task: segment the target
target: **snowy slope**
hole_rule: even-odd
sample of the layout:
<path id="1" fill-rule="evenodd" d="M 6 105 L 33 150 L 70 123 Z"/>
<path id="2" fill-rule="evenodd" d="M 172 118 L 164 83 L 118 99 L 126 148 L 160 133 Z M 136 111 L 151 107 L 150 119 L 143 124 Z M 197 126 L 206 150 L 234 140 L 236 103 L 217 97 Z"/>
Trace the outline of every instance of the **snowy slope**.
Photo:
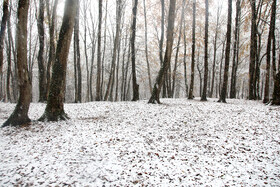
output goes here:
<path id="1" fill-rule="evenodd" d="M 212 100 L 207 102 L 191 101 L 184 99 L 165 99 L 162 105 L 147 104 L 147 101 L 134 102 L 99 102 L 80 104 L 65 104 L 65 110 L 72 120 L 56 123 L 41 123 L 35 122 L 31 127 L 0 129 L 0 186 L 22 185 L 49 186 L 75 185 L 80 186 L 143 186 L 193 186 L 202 185 L 223 186 L 227 185 L 248 186 L 256 185 L 263 186 L 280 186 L 280 107 L 266 106 L 259 102 L 239 100 L 228 100 L 228 104 L 217 103 Z M 4 123 L 16 105 L 0 103 L 0 124 Z M 33 119 L 37 119 L 42 115 L 45 105 L 41 104 L 31 104 L 29 116 Z"/>

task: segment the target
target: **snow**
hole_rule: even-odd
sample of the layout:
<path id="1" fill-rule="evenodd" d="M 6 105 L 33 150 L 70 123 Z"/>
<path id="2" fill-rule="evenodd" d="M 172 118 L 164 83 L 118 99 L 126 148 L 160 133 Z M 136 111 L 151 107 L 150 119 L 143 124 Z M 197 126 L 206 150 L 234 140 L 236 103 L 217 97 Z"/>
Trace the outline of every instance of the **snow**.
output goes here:
<path id="1" fill-rule="evenodd" d="M 71 120 L 56 123 L 34 122 L 30 127 L 16 128 L 8 127 L 0 130 L 0 186 L 32 185 L 39 186 L 61 186 L 65 185 L 78 186 L 182 186 L 233 186 L 280 186 L 280 131 L 279 124 L 280 108 L 278 107 L 264 105 L 260 102 L 241 100 L 228 100 L 227 104 L 217 103 L 213 98 L 206 102 L 201 102 L 197 99 L 192 101 L 185 99 L 164 99 L 162 105 L 147 104 L 147 101 L 131 102 L 97 102 L 78 104 L 66 104 L 65 109 Z M 14 110 L 15 104 L 0 103 L 0 121 L 1 125 Z M 31 104 L 29 114 L 32 119 L 38 119 L 44 112 L 45 104 Z"/>

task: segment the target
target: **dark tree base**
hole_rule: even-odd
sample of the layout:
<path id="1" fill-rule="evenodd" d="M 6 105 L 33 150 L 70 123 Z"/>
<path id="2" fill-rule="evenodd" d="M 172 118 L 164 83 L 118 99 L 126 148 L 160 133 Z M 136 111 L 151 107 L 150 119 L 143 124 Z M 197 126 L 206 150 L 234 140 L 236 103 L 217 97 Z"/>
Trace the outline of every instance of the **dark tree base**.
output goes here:
<path id="1" fill-rule="evenodd" d="M 161 103 L 159 99 L 159 91 L 157 87 L 154 87 L 152 95 L 148 102 L 150 104 L 161 104 Z"/>
<path id="2" fill-rule="evenodd" d="M 275 84 L 274 82 L 274 87 L 273 98 L 271 102 L 271 105 L 280 105 L 280 73 L 279 71 L 276 75 Z"/>
<path id="3" fill-rule="evenodd" d="M 58 121 L 65 121 L 70 119 L 65 112 L 61 112 L 60 114 L 54 114 L 49 112 L 45 112 L 42 117 L 41 117 L 37 120 L 43 122 Z"/>
<path id="4" fill-rule="evenodd" d="M 22 117 L 18 117 L 21 115 L 16 114 L 15 116 L 14 114 L 10 116 L 6 122 L 5 121 L 1 127 L 14 126 L 14 127 L 17 126 L 30 125 L 31 123 L 31 121 L 28 116 Z"/>
<path id="5" fill-rule="evenodd" d="M 208 101 L 206 100 L 208 99 L 205 98 L 201 99 L 201 101 Z"/>
<path id="6" fill-rule="evenodd" d="M 227 103 L 226 100 L 222 100 L 220 99 L 216 102 L 223 103 Z"/>

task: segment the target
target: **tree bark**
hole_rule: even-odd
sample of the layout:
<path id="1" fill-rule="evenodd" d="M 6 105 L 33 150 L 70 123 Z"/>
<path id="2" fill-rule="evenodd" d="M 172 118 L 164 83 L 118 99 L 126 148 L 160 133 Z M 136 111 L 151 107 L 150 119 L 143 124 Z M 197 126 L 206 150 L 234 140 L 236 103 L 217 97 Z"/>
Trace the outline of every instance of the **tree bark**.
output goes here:
<path id="1" fill-rule="evenodd" d="M 236 98 L 236 85 L 237 73 L 237 69 L 239 61 L 239 39 L 240 25 L 240 21 L 241 7 L 240 0 L 237 0 L 236 3 L 236 11 L 235 26 L 235 30 L 234 47 L 233 59 L 232 72 L 231 78 L 230 93 L 230 98 Z"/>
<path id="2" fill-rule="evenodd" d="M 207 101 L 207 91 L 208 75 L 208 37 L 209 19 L 209 4 L 208 0 L 205 0 L 205 31 L 205 46 L 204 67 L 204 81 L 203 90 L 202 94 L 201 101 Z"/>
<path id="3" fill-rule="evenodd" d="M 250 55 L 249 74 L 249 100 L 254 100 L 256 99 L 255 94 L 255 89 L 254 76 L 256 69 L 255 71 L 257 48 L 257 36 L 256 17 L 256 0 L 252 0 L 250 1 L 251 3 L 252 14 L 251 23 L 251 40 L 250 51 Z"/>
<path id="4" fill-rule="evenodd" d="M 44 44 L 45 39 L 44 22 L 44 15 L 45 5 L 44 0 L 40 0 L 39 3 L 39 13 L 37 23 L 39 39 L 39 45 L 38 60 L 39 78 L 39 102 L 45 102 L 47 97 L 46 92 L 46 77 L 44 59 L 44 48 L 45 42 Z"/>
<path id="5" fill-rule="evenodd" d="M 19 0 L 18 7 L 18 11 L 17 16 L 18 20 L 16 33 L 17 41 L 17 66 L 19 81 L 19 87 L 20 93 L 18 101 L 14 111 L 13 112 L 6 122 L 2 125 L 2 127 L 9 126 L 16 126 L 25 124 L 29 124 L 31 121 L 29 117 L 28 116 L 28 112 L 31 100 L 31 83 L 29 77 L 28 71 L 27 56 L 27 21 L 29 4 L 29 0 Z"/>
<path id="6" fill-rule="evenodd" d="M 193 0 L 193 15 L 192 32 L 192 49 L 191 66 L 191 79 L 189 93 L 188 99 L 193 99 L 194 97 L 193 93 L 194 85 L 194 75 L 195 71 L 194 73 L 195 67 L 195 51 L 196 43 L 195 45 L 196 40 L 195 36 L 196 28 L 196 0 Z"/>
<path id="7" fill-rule="evenodd" d="M 272 5 L 271 17 L 270 24 L 268 39 L 267 46 L 266 56 L 267 58 L 266 72 L 265 81 L 265 85 L 264 96 L 263 103 L 268 103 L 270 99 L 270 95 L 269 91 L 270 85 L 269 86 L 270 76 L 270 71 L 271 51 L 271 47 L 273 38 L 275 31 L 276 12 L 276 7 L 277 3 L 276 0 L 273 0 Z"/>
<path id="8" fill-rule="evenodd" d="M 119 46 L 120 32 L 121 15 L 122 7 L 122 0 L 117 0 L 117 6 L 116 11 L 117 15 L 116 22 L 116 32 L 114 42 L 113 51 L 113 55 L 111 64 L 111 68 L 109 78 L 105 95 L 104 100 L 107 101 L 111 92 L 111 89 L 113 89 L 112 85 L 114 77 L 115 67 L 116 60 L 117 56 L 117 51 Z"/>
<path id="9" fill-rule="evenodd" d="M 176 47 L 176 51 L 174 67 L 172 75 L 172 81 L 171 96 L 174 97 L 175 95 L 175 90 L 176 76 L 178 63 L 178 59 L 180 47 L 182 33 L 182 29 L 184 17 L 184 13 L 186 0 L 183 0 L 183 2 L 181 16 L 179 30 L 179 35 L 178 42 Z"/>
<path id="10" fill-rule="evenodd" d="M 148 44 L 147 29 L 148 28 L 147 23 L 146 3 L 145 2 L 147 1 L 143 0 L 144 15 L 145 27 L 145 52 L 146 56 L 147 70 L 148 74 L 149 84 L 150 93 L 152 94 L 152 84 L 151 79 L 150 66 L 148 52 Z"/>
<path id="11" fill-rule="evenodd" d="M 97 55 L 97 69 L 96 86 L 96 96 L 95 100 L 98 101 L 102 100 L 101 99 L 101 43 L 102 21 L 102 4 L 103 0 L 99 0 L 99 10 L 98 27 L 98 38 Z"/>
<path id="12" fill-rule="evenodd" d="M 46 96 L 48 96 L 50 87 L 51 77 L 51 68 L 54 62 L 55 58 L 55 50 L 56 52 L 55 45 L 55 33 L 56 17 L 56 13 L 58 2 L 58 0 L 55 0 L 54 3 L 52 12 L 52 16 L 49 9 L 49 1 L 45 1 L 47 2 L 48 18 L 50 25 L 49 31 L 50 43 L 49 51 L 47 68 L 46 77 L 47 81 L 46 92 Z"/>
<path id="13" fill-rule="evenodd" d="M 76 67 L 77 76 L 75 80 L 77 80 L 76 85 L 77 89 L 75 93 L 76 93 L 75 98 L 75 102 L 77 103 L 81 103 L 82 101 L 82 78 L 81 65 L 80 48 L 79 41 L 80 43 L 79 35 L 80 33 L 79 24 L 80 26 L 79 22 L 80 8 L 80 4 L 78 0 L 76 16 L 75 18 L 74 33 L 74 41 L 75 49 L 77 49 L 73 52 L 76 53 Z"/>
<path id="14" fill-rule="evenodd" d="M 132 74 L 133 92 L 133 96 L 132 101 L 136 101 L 139 100 L 139 84 L 137 84 L 136 69 L 136 59 L 135 44 L 136 30 L 136 26 L 137 10 L 138 0 L 134 0 L 134 4 L 132 12 L 133 16 L 133 20 L 131 30 L 132 30 L 131 43 L 131 52 L 132 70 Z"/>
<path id="15" fill-rule="evenodd" d="M 217 12 L 216 23 L 215 33 L 214 40 L 214 50 L 212 72 L 212 76 L 211 87 L 209 97 L 211 98 L 213 97 L 214 89 L 215 80 L 216 70 L 215 71 L 216 67 L 217 51 L 217 45 L 218 35 L 220 24 L 220 20 L 221 8 L 219 7 Z"/>
<path id="16" fill-rule="evenodd" d="M 48 99 L 47 104 L 45 111 L 43 115 L 39 120 L 42 121 L 53 121 L 64 120 L 69 119 L 64 110 L 64 104 L 63 104 L 65 96 L 66 78 L 66 72 L 68 55 L 72 36 L 77 8 L 77 0 L 67 0 L 65 6 L 63 20 L 59 36 L 56 53 L 55 60 L 52 70 L 52 77 Z"/>
<path id="17" fill-rule="evenodd" d="M 156 79 L 156 83 L 154 84 L 153 91 L 152 95 L 149 100 L 149 103 L 156 103 L 160 104 L 159 96 L 160 92 L 163 82 L 163 77 L 164 75 L 167 71 L 170 64 L 171 57 L 172 51 L 174 30 L 175 12 L 176 4 L 176 0 L 170 0 L 169 11 L 168 19 L 167 36 L 167 42 L 165 55 L 162 67 L 161 68 Z"/>
<path id="18" fill-rule="evenodd" d="M 3 14 L 1 23 L 0 38 L 0 75 L 2 76 L 3 60 L 4 41 L 6 31 L 6 27 L 7 23 L 6 25 L 9 15 L 9 10 L 8 8 L 9 4 L 9 0 L 4 0 L 3 5 Z M 1 97 L 0 99 L 1 101 Z"/>
<path id="19" fill-rule="evenodd" d="M 274 105 L 280 105 L 280 70 L 276 75 L 274 85 L 274 89 L 273 96 L 271 104 Z"/>
<path id="20" fill-rule="evenodd" d="M 225 103 L 226 103 L 227 90 L 228 82 L 228 76 L 229 66 L 230 56 L 231 38 L 231 31 L 232 13 L 232 0 L 228 0 L 228 15 L 227 32 L 227 36 L 225 56 L 225 62 L 224 77 L 223 84 L 219 101 Z"/>

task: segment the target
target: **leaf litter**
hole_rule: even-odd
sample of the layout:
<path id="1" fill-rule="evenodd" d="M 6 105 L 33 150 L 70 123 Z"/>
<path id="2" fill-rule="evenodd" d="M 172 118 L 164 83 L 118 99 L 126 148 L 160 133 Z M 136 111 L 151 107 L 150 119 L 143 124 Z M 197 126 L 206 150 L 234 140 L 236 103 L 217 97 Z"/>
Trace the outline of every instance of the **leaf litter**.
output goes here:
<path id="1" fill-rule="evenodd" d="M 194 186 L 202 185 L 207 186 L 280 186 L 280 133 L 279 122 L 280 112 L 279 107 L 265 106 L 261 102 L 241 100 L 228 100 L 228 104 L 217 103 L 213 98 L 206 102 L 191 101 L 186 99 L 164 99 L 162 105 L 147 104 L 147 101 L 131 102 L 97 102 L 78 104 L 65 104 L 65 110 L 71 119 L 67 121 L 54 122 L 50 123 L 34 122 L 31 126 L 20 128 L 9 127 L 0 130 L 0 186 L 16 186 L 20 185 L 35 186 L 61 186 L 65 185 L 78 186 Z M 31 104 L 29 115 L 32 119 L 38 119 L 43 113 L 45 104 Z M 1 112 L 0 117 L 1 125 L 13 110 L 15 104 L 0 103 Z"/>

